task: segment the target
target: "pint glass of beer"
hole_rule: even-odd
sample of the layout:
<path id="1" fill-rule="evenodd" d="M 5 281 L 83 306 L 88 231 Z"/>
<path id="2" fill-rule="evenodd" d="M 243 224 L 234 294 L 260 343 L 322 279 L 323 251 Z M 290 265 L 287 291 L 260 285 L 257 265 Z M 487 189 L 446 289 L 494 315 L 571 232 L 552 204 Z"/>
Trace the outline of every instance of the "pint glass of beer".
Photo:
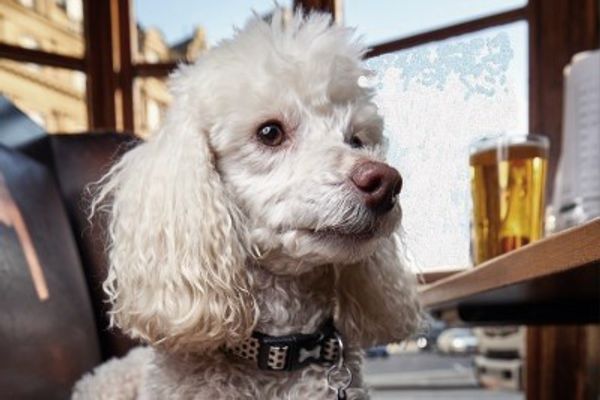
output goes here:
<path id="1" fill-rule="evenodd" d="M 472 237 L 473 260 L 476 265 L 496 256 L 527 244 L 542 237 L 543 233 L 545 206 L 545 187 L 549 142 L 546 137 L 533 134 L 513 137 L 486 138 L 473 143 L 470 152 L 470 169 L 473 206 Z"/>

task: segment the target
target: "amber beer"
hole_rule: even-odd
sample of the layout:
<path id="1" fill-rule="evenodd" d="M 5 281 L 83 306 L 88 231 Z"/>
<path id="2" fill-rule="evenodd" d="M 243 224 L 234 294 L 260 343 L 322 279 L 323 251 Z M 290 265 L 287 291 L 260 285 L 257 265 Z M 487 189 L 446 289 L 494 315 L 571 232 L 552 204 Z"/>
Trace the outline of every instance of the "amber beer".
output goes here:
<path id="1" fill-rule="evenodd" d="M 496 256 L 527 244 L 542 237 L 543 231 L 545 201 L 544 197 L 549 143 L 546 137 L 535 135 L 489 139 L 480 140 L 472 146 L 470 158 L 471 184 L 473 203 L 472 246 L 474 264 L 478 264 Z"/>

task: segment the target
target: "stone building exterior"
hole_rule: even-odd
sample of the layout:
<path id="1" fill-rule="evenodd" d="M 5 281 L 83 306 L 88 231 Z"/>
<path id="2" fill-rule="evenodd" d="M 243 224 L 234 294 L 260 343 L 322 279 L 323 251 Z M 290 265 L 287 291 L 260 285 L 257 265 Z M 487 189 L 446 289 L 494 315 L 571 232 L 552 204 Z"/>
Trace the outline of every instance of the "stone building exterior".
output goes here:
<path id="1" fill-rule="evenodd" d="M 0 58 L 0 92 L 9 98 L 49 132 L 75 132 L 87 130 L 86 86 L 86 78 L 83 72 L 14 61 Z M 85 49 L 83 38 L 83 12 L 81 0 L 0 0 L 0 42 L 32 49 L 78 57 L 83 57 Z M 153 28 L 143 30 L 138 26 L 137 42 L 133 44 L 135 61 L 152 63 L 169 61 L 176 58 L 193 59 L 207 47 L 202 29 L 197 29 L 194 35 L 182 43 L 169 47 L 158 30 Z M 147 135 L 159 125 L 161 116 L 170 99 L 164 80 L 156 78 L 137 78 L 134 82 L 134 109 L 136 133 L 142 136 Z"/>

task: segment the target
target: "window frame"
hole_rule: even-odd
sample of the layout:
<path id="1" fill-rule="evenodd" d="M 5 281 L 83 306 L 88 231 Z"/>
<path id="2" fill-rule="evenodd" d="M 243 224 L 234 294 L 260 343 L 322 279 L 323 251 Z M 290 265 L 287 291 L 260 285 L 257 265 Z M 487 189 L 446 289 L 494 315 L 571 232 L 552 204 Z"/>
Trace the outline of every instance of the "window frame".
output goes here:
<path id="1" fill-rule="evenodd" d="M 552 142 L 549 182 L 553 181 L 561 146 L 562 102 L 562 70 L 576 52 L 599 47 L 600 6 L 596 0 L 529 0 L 526 6 L 410 36 L 374 45 L 367 54 L 368 58 L 519 21 L 527 21 L 529 30 L 529 131 L 547 135 Z M 104 1 L 82 0 L 84 15 L 84 57 L 74 57 L 0 43 L 0 58 L 80 71 L 86 74 L 87 88 L 88 130 L 105 130 L 134 131 L 133 81 L 139 77 L 165 77 L 177 66 L 177 62 L 149 63 L 135 63 L 133 55 L 133 42 L 136 38 L 134 12 L 132 0 L 108 0 Z M 293 7 L 330 13 L 339 21 L 342 0 L 294 0 Z"/>

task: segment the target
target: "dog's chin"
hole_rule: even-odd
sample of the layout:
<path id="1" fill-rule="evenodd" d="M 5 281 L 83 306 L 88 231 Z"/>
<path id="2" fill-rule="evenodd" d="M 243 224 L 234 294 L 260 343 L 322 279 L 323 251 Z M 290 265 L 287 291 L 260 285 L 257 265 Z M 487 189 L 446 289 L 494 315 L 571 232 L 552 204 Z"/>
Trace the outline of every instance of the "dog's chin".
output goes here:
<path id="1" fill-rule="evenodd" d="M 253 230 L 253 240 L 256 245 L 263 250 L 259 261 L 274 272 L 298 274 L 307 271 L 316 266 L 326 264 L 348 264 L 358 262 L 372 255 L 378 247 L 380 240 L 388 237 L 394 232 L 400 221 L 401 212 L 391 215 L 367 228 L 362 229 L 358 227 L 346 228 L 338 226 L 334 227 L 322 227 L 318 229 L 304 228 L 290 229 L 275 233 L 269 230 L 261 229 Z M 270 242 L 264 240 L 267 231 Z M 274 238 L 277 246 L 272 248 Z"/>
<path id="2" fill-rule="evenodd" d="M 304 230 L 298 235 L 306 237 L 317 256 L 322 262 L 337 263 L 351 263 L 359 261 L 371 255 L 375 250 L 379 241 L 385 234 L 375 229 L 356 232 L 341 232 L 334 229 L 324 229 L 316 231 Z"/>
<path id="3" fill-rule="evenodd" d="M 360 235 L 341 234 L 334 232 L 316 232 L 305 229 L 294 229 L 278 234 L 279 246 L 270 249 L 260 246 L 263 250 L 257 261 L 273 273 L 283 275 L 298 275 L 312 270 L 316 267 L 328 264 L 348 264 L 358 262 L 374 253 L 382 236 L 375 233 Z"/>
<path id="4" fill-rule="evenodd" d="M 331 258 L 330 262 L 356 262 L 371 255 L 376 247 L 379 240 L 392 234 L 400 223 L 402 214 L 401 209 L 398 205 L 388 214 L 380 218 L 375 218 L 366 226 L 344 226 L 322 227 L 318 229 L 301 229 L 299 234 L 307 236 L 315 248 L 319 248 Z"/>
<path id="5" fill-rule="evenodd" d="M 324 243 L 327 246 L 340 244 L 343 245 L 355 245 L 367 242 L 381 236 L 381 234 L 378 229 L 372 228 L 362 230 L 350 231 L 334 227 L 331 228 L 325 228 L 316 230 L 314 229 L 304 229 L 303 231 L 317 240 Z"/>

